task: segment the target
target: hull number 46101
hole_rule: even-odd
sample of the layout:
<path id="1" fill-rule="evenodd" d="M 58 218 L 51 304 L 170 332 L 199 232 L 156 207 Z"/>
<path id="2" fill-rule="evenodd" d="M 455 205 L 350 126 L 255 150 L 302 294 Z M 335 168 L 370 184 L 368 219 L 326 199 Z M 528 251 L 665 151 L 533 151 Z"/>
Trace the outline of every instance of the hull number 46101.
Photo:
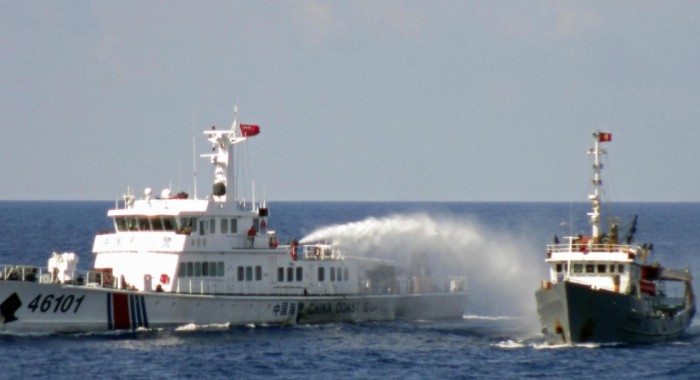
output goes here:
<path id="1" fill-rule="evenodd" d="M 48 312 L 59 313 L 68 313 L 72 311 L 72 313 L 77 313 L 85 297 L 85 295 L 76 298 L 74 295 L 64 295 L 56 296 L 53 294 L 46 294 L 48 295 L 39 294 L 28 304 L 27 308 L 30 309 L 33 313 L 38 311 L 44 313 Z"/>

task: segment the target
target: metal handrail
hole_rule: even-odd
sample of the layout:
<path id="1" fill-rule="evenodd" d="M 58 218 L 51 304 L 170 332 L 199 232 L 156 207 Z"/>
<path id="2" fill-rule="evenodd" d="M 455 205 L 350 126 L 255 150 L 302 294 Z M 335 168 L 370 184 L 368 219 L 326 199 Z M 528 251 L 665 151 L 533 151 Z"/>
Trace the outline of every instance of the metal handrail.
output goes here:
<path id="1" fill-rule="evenodd" d="M 64 271 L 62 274 L 57 271 L 50 271 L 48 268 L 29 265 L 0 265 L 0 280 L 15 281 L 23 281 L 45 283 L 58 283 L 81 286 L 117 288 L 117 280 L 111 276 L 107 276 L 109 273 L 101 271 L 87 270 Z"/>
<path id="2" fill-rule="evenodd" d="M 636 253 L 640 250 L 639 246 L 631 244 L 613 244 L 599 243 L 595 244 L 579 243 L 574 242 L 570 244 L 550 244 L 546 246 L 548 252 L 570 252 L 573 250 L 578 251 L 584 249 L 589 252 L 609 252 Z"/>

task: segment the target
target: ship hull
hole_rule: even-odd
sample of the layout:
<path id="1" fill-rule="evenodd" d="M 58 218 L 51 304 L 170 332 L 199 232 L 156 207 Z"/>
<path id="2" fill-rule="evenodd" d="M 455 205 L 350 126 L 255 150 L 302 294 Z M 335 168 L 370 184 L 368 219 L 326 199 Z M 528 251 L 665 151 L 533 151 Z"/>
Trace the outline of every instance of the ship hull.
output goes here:
<path id="1" fill-rule="evenodd" d="M 590 342 L 603 343 L 653 343 L 677 339 L 689 325 L 694 314 L 694 307 L 692 302 L 682 309 L 671 313 L 662 313 L 653 310 L 650 300 L 605 290 L 594 289 L 587 285 L 564 281 L 536 291 L 537 308 L 544 336 L 546 342 L 552 345 Z"/>
<path id="2" fill-rule="evenodd" d="M 222 324 L 235 325 L 257 324 L 276 325 L 339 322 L 388 321 L 398 319 L 417 319 L 462 318 L 465 297 L 463 293 L 456 293 L 414 296 L 383 295 L 286 296 L 200 295 L 193 294 L 146 292 L 21 281 L 1 281 L 0 286 L 0 331 L 68 333 L 119 330 L 135 330 L 141 328 L 173 328 L 189 324 L 202 325 Z M 428 306 L 429 310 L 413 307 L 417 305 Z"/>
<path id="3" fill-rule="evenodd" d="M 461 318 L 464 313 L 464 307 L 467 301 L 467 296 L 465 292 L 460 292 L 456 293 L 441 293 L 413 294 L 401 296 L 397 299 L 396 312 L 396 319 L 402 319 L 417 320 L 415 319 L 429 320 L 448 319 Z"/>

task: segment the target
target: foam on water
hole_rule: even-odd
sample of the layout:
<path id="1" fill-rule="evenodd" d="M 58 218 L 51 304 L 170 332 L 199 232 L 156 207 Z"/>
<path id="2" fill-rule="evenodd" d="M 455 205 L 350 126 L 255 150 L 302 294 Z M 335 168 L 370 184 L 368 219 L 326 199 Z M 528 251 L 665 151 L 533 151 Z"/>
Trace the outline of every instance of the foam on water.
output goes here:
<path id="1" fill-rule="evenodd" d="M 7 331 L 0 331 L 0 336 L 17 337 L 41 337 L 54 335 L 56 333 L 50 332 L 27 332 Z"/>
<path id="2" fill-rule="evenodd" d="M 462 319 L 469 320 L 489 320 L 493 321 L 508 320 L 512 320 L 516 318 L 509 316 L 489 316 L 481 315 L 465 314 Z"/>
<path id="3" fill-rule="evenodd" d="M 493 346 L 498 348 L 505 349 L 518 349 L 527 347 L 528 346 L 524 343 L 519 341 L 507 340 L 506 341 L 502 341 L 495 344 L 493 344 Z"/>
<path id="4" fill-rule="evenodd" d="M 174 330 L 179 332 L 202 331 L 217 331 L 221 330 L 222 331 L 230 329 L 230 323 L 216 324 L 210 324 L 202 325 L 191 323 L 184 325 L 178 327 Z"/>

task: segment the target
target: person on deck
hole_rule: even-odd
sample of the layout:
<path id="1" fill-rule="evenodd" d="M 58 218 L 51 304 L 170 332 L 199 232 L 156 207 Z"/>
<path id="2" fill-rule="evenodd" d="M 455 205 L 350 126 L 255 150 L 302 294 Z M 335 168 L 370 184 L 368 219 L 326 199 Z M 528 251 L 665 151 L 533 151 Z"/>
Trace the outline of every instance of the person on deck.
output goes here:
<path id="1" fill-rule="evenodd" d="M 253 248 L 254 246 L 254 241 L 256 233 L 254 226 L 251 226 L 247 233 L 249 241 L 250 241 L 250 247 Z"/>

